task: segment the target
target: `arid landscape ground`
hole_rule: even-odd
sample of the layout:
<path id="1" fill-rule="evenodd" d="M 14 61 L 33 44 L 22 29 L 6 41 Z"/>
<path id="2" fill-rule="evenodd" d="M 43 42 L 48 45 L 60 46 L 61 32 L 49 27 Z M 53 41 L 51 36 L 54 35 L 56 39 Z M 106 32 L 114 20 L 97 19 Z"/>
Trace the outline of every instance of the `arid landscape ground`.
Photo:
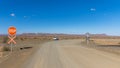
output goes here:
<path id="1" fill-rule="evenodd" d="M 105 36 L 97 35 L 91 36 L 90 40 L 88 45 L 86 44 L 84 35 L 65 35 L 61 34 L 57 35 L 60 40 L 56 40 L 56 41 L 52 39 L 54 36 L 55 35 L 49 34 L 34 35 L 28 34 L 22 34 L 24 35 L 20 35 L 14 40 L 18 43 L 17 44 L 13 46 L 13 52 L 11 53 L 10 49 L 10 45 L 6 44 L 6 42 L 10 39 L 7 39 L 7 36 L 1 36 L 1 41 L 0 39 L 1 44 L 0 49 L 1 53 L 0 62 L 0 68 L 120 68 L 119 62 L 120 62 L 119 58 L 120 56 L 120 38 L 116 36 Z"/>

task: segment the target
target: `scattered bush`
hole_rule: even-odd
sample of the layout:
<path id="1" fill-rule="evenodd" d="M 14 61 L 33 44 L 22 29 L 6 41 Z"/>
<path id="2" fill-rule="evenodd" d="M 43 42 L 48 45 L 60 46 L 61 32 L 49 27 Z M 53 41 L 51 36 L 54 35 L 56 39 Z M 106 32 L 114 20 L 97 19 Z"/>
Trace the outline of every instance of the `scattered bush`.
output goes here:
<path id="1" fill-rule="evenodd" d="M 4 51 L 10 51 L 10 48 L 9 47 L 5 47 L 4 45 L 3 50 Z"/>
<path id="2" fill-rule="evenodd" d="M 120 42 L 118 43 L 119 45 L 120 43 Z"/>
<path id="3" fill-rule="evenodd" d="M 20 38 L 20 40 L 24 41 L 24 38 Z"/>
<path id="4" fill-rule="evenodd" d="M 7 43 L 8 39 L 8 37 L 4 37 L 3 39 L 3 43 Z"/>
<path id="5" fill-rule="evenodd" d="M 7 46 L 0 46 L 0 51 L 10 51 L 10 48 Z"/>
<path id="6" fill-rule="evenodd" d="M 37 39 L 37 37 L 34 37 L 34 39 Z"/>

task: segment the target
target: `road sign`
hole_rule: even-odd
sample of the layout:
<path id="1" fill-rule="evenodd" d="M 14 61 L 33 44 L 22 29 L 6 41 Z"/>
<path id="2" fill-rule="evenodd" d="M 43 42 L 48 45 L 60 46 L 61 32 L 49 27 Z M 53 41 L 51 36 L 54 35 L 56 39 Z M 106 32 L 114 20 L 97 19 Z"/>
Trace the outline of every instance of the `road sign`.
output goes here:
<path id="1" fill-rule="evenodd" d="M 13 36 L 8 35 L 8 37 L 10 40 L 8 43 L 8 44 L 12 43 L 16 44 L 17 43 L 13 40 L 17 37 L 15 36 L 17 35 Z"/>
<path id="2" fill-rule="evenodd" d="M 12 48 L 13 44 L 17 44 L 16 43 L 14 40 L 16 37 L 16 31 L 17 31 L 15 27 L 13 26 L 12 26 L 8 28 L 8 37 L 10 40 L 9 39 L 8 44 L 11 44 L 11 53 L 13 48 L 13 46 Z"/>
<path id="3" fill-rule="evenodd" d="M 9 35 L 16 35 L 16 28 L 14 26 L 10 26 L 12 27 L 9 27 L 8 31 Z"/>
<path id="4" fill-rule="evenodd" d="M 12 43 L 16 44 L 17 43 L 13 40 L 16 38 L 16 28 L 13 26 L 12 26 L 8 28 L 8 38 L 11 40 L 7 43 L 9 44 Z"/>
<path id="5" fill-rule="evenodd" d="M 86 42 L 88 46 L 88 43 L 89 45 L 90 35 L 87 31 L 86 36 Z"/>

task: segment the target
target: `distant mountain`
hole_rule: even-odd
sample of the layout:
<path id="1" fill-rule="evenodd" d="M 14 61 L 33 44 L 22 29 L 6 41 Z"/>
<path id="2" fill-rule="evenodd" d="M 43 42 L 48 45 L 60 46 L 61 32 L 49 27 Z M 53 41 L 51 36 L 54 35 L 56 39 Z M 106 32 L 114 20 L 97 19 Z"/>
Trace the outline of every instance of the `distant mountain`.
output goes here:
<path id="1" fill-rule="evenodd" d="M 106 34 L 89 34 L 92 36 L 109 36 Z"/>

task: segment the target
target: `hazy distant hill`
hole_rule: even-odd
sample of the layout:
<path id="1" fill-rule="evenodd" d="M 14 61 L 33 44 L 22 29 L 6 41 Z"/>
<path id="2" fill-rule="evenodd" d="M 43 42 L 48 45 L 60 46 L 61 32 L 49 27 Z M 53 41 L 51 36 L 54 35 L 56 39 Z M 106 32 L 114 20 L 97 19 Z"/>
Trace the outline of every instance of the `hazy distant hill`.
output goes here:
<path id="1" fill-rule="evenodd" d="M 54 37 L 58 37 L 62 39 L 74 39 L 85 38 L 86 36 L 86 34 L 63 34 L 59 33 L 61 34 L 55 33 L 21 33 L 23 34 L 18 34 L 17 37 L 21 37 L 30 38 L 47 38 L 52 39 Z M 89 36 L 92 38 L 120 38 L 120 36 L 111 36 L 104 34 L 90 34 L 89 32 Z M 1 37 L 4 36 L 8 36 L 6 35 L 0 35 Z"/>

